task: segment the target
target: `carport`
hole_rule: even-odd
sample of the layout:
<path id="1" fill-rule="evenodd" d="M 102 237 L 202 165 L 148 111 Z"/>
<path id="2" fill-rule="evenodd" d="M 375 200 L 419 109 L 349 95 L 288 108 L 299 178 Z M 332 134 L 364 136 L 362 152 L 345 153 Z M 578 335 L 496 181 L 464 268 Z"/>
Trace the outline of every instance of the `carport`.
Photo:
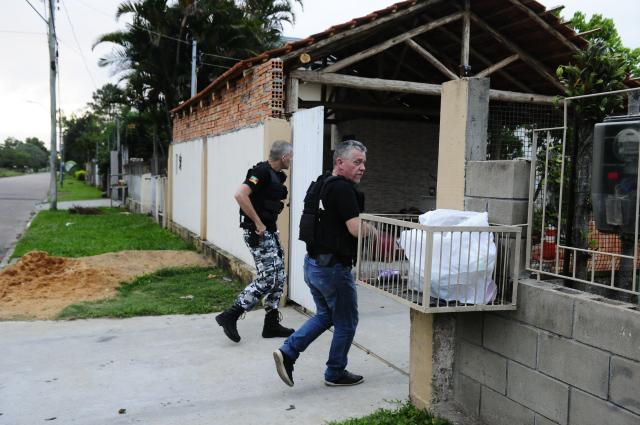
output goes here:
<path id="1" fill-rule="evenodd" d="M 174 136 L 179 142 L 247 128 L 257 120 L 276 119 L 289 122 L 296 156 L 291 173 L 291 206 L 289 216 L 289 299 L 312 311 L 313 303 L 301 275 L 304 246 L 296 237 L 303 196 L 310 181 L 331 166 L 331 148 L 345 138 L 357 138 L 369 146 L 367 173 L 360 187 L 367 196 L 366 213 L 421 212 L 437 208 L 488 210 L 491 221 L 509 225 L 525 223 L 526 202 L 518 199 L 500 199 L 499 207 L 468 190 L 468 162 L 496 161 L 528 156 L 530 129 L 554 126 L 558 119 L 555 101 L 564 91 L 554 72 L 559 65 L 569 63 L 572 55 L 588 43 L 537 1 L 511 0 L 478 0 L 470 1 L 416 0 L 401 2 L 236 64 L 201 92 L 174 109 Z M 427 406 L 439 390 L 432 383 L 432 347 L 424 341 L 434 338 L 430 316 L 411 309 L 411 393 L 413 401 Z M 261 118 L 240 106 L 230 113 L 238 124 L 216 126 L 225 102 L 244 90 L 264 68 L 273 69 L 268 84 L 256 85 L 268 109 Z M 218 220 L 216 226 L 234 226 L 236 217 Z M 216 172 L 214 167 L 202 166 L 204 178 Z M 242 96 L 245 105 L 252 99 Z M 484 184 L 476 181 L 475 188 Z"/>

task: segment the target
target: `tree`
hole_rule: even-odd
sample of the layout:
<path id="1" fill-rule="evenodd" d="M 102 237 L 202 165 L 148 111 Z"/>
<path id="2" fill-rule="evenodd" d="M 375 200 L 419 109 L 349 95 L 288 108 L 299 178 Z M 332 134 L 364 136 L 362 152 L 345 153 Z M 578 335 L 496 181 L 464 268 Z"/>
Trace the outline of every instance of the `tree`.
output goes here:
<path id="1" fill-rule="evenodd" d="M 104 145 L 105 139 L 105 125 L 96 113 L 90 111 L 79 116 L 63 117 L 65 158 L 65 161 L 74 161 L 79 164 L 83 164 L 95 158 L 96 154 L 97 146 Z"/>
<path id="2" fill-rule="evenodd" d="M 574 13 L 569 25 L 579 32 L 584 32 L 598 29 L 598 31 L 584 36 L 589 42 L 596 43 L 603 42 L 609 49 L 612 53 L 621 55 L 624 59 L 623 72 L 629 75 L 640 76 L 640 48 L 631 49 L 623 46 L 622 40 L 620 37 L 613 20 L 600 14 L 595 14 L 588 20 L 583 12 L 578 11 Z"/>
<path id="3" fill-rule="evenodd" d="M 159 146 L 161 150 L 168 144 L 171 136 L 171 121 L 168 111 L 190 96 L 191 57 L 191 40 L 196 39 L 202 59 L 198 71 L 198 87 L 202 88 L 237 62 L 272 47 L 279 37 L 283 22 L 293 22 L 292 0 L 248 0 L 244 1 L 222 0 L 180 0 L 174 3 L 163 0 L 130 0 L 122 3 L 118 8 L 116 17 L 130 16 L 133 23 L 124 30 L 102 35 L 95 44 L 110 43 L 115 47 L 111 54 L 101 59 L 99 65 L 111 67 L 121 78 L 121 82 L 125 84 L 124 93 L 130 104 L 151 126 L 149 133 L 154 134 L 161 142 Z"/>
<path id="4" fill-rule="evenodd" d="M 25 142 L 10 137 L 6 139 L 0 147 L 0 167 L 5 168 L 14 168 L 23 171 L 29 171 L 38 170 L 44 168 L 48 165 L 49 154 L 42 141 L 36 138 L 27 138 Z"/>

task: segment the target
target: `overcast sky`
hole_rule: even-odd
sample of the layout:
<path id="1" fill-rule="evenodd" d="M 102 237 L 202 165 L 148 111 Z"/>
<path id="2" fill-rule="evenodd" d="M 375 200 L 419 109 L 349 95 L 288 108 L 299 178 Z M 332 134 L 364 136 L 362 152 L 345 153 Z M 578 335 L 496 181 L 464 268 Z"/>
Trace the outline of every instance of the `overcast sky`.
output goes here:
<path id="1" fill-rule="evenodd" d="M 26 0 L 1 0 L 0 13 L 0 126 L 0 142 L 10 136 L 22 139 L 32 136 L 38 137 L 48 145 L 50 140 L 48 53 L 46 24 L 29 5 Z M 97 66 L 97 60 L 112 49 L 109 45 L 92 46 L 99 35 L 114 31 L 124 24 L 115 20 L 115 10 L 122 0 L 60 0 L 57 15 L 57 28 L 60 45 L 60 105 L 65 114 L 81 112 L 95 89 L 110 81 L 117 81 L 108 70 Z M 295 27 L 287 26 L 284 32 L 286 36 L 304 37 L 324 30 L 331 26 L 388 6 L 397 1 L 391 0 L 304 0 L 304 11 L 296 6 L 297 21 Z M 640 47 L 640 10 L 637 0 L 537 0 L 549 8 L 561 4 L 566 5 L 563 15 L 570 18 L 575 10 L 581 10 L 588 14 L 600 13 L 614 20 L 626 47 Z M 44 0 L 28 0 L 34 7 L 44 15 Z"/>

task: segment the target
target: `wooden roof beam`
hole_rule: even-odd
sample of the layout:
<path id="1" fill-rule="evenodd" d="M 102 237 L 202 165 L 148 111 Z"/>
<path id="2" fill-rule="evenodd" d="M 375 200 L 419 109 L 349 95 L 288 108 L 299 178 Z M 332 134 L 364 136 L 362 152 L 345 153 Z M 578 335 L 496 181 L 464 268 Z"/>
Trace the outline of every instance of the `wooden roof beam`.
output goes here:
<path id="1" fill-rule="evenodd" d="M 515 7 L 523 12 L 529 16 L 532 20 L 536 22 L 545 29 L 556 38 L 563 44 L 570 49 L 575 52 L 579 50 L 579 48 L 571 42 L 562 34 L 546 21 L 542 18 L 536 13 L 523 4 L 520 0 L 509 0 Z"/>
<path id="2" fill-rule="evenodd" d="M 415 28 L 405 33 L 401 34 L 375 46 L 364 50 L 324 68 L 323 72 L 331 73 L 345 68 L 364 59 L 375 55 L 409 39 L 459 19 L 463 16 L 463 12 L 458 12 L 433 21 Z"/>
<path id="3" fill-rule="evenodd" d="M 575 34 L 574 37 L 582 37 L 600 32 L 603 29 L 600 27 L 599 27 L 579 33 Z"/>
<path id="4" fill-rule="evenodd" d="M 509 40 L 500 33 L 494 29 L 487 23 L 471 11 L 471 18 L 484 30 L 492 35 L 496 39 L 503 44 L 509 49 L 518 54 L 520 58 L 550 82 L 563 93 L 565 90 L 561 83 L 549 72 L 541 62 L 533 58 L 522 49 Z"/>
<path id="5" fill-rule="evenodd" d="M 406 107 L 365 104 L 360 104 L 340 102 L 301 101 L 300 104 L 302 108 L 309 108 L 321 106 L 335 110 L 344 110 L 360 112 L 387 113 L 397 115 L 429 115 L 433 116 L 439 114 L 439 109 L 426 109 L 410 107 Z"/>
<path id="6" fill-rule="evenodd" d="M 490 66 L 475 75 L 475 77 L 481 78 L 486 77 L 499 70 L 518 60 L 520 55 L 514 54 L 493 65 Z"/>
<path id="7" fill-rule="evenodd" d="M 500 70 L 499 73 L 509 82 L 525 92 L 531 92 L 530 88 L 513 77 L 507 72 L 503 70 Z M 491 66 L 493 62 L 485 56 L 471 47 L 470 48 L 470 54 L 474 56 L 480 60 L 484 65 Z M 450 39 L 458 43 L 462 42 L 461 38 L 457 35 L 445 28 L 440 28 L 439 31 L 445 35 Z"/>
<path id="8" fill-rule="evenodd" d="M 363 25 L 344 31 L 338 33 L 323 40 L 319 41 L 308 47 L 301 48 L 282 56 L 283 61 L 287 61 L 297 57 L 303 52 L 311 54 L 316 51 L 334 43 L 354 35 L 372 30 L 380 26 L 393 20 L 407 16 L 425 9 L 435 4 L 442 2 L 444 0 L 429 0 L 418 3 L 404 10 L 392 13 L 388 15 Z"/>
<path id="9" fill-rule="evenodd" d="M 551 14 L 555 16 L 554 12 L 559 11 L 565 8 L 565 6 L 563 5 L 555 5 L 557 6 L 553 6 L 546 9 L 544 13 L 547 14 Z"/>
<path id="10" fill-rule="evenodd" d="M 436 58 L 429 52 L 412 39 L 410 39 L 405 41 L 405 43 L 430 63 L 442 73 L 446 76 L 453 80 L 459 79 L 459 77 Z"/>
<path id="11" fill-rule="evenodd" d="M 424 95 L 441 96 L 441 85 L 393 80 L 388 80 L 373 78 L 357 77 L 348 75 L 332 73 L 322 73 L 314 71 L 296 70 L 291 73 L 291 78 L 297 78 L 303 81 L 324 84 L 331 86 L 343 87 L 355 89 Z M 558 100 L 555 96 L 550 96 L 527 93 L 522 93 L 498 90 L 491 89 L 489 93 L 490 99 L 504 101 L 526 103 L 553 104 Z"/>

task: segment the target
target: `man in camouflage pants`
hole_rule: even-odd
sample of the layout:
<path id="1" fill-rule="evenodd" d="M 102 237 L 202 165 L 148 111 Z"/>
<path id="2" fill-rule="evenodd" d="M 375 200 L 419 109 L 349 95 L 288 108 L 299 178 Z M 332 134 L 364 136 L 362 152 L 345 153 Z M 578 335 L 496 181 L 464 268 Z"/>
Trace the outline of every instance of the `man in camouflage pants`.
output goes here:
<path id="1" fill-rule="evenodd" d="M 251 310 L 264 296 L 264 305 L 266 313 L 262 334 L 264 338 L 287 337 L 295 331 L 280 325 L 281 317 L 278 308 L 286 277 L 284 266 L 284 260 L 276 224 L 276 220 L 284 205 L 283 201 L 288 195 L 285 184 L 286 176 L 281 170 L 290 168 L 292 156 L 292 145 L 284 141 L 277 141 L 272 144 L 268 161 L 260 162 L 248 171 L 245 180 L 236 191 L 235 198 L 240 207 L 240 225 L 244 233 L 244 239 L 254 259 L 257 272 L 256 279 L 241 292 L 232 306 L 215 317 L 217 322 L 223 329 L 226 336 L 236 343 L 241 339 L 237 329 L 237 320 L 245 312 Z"/>

